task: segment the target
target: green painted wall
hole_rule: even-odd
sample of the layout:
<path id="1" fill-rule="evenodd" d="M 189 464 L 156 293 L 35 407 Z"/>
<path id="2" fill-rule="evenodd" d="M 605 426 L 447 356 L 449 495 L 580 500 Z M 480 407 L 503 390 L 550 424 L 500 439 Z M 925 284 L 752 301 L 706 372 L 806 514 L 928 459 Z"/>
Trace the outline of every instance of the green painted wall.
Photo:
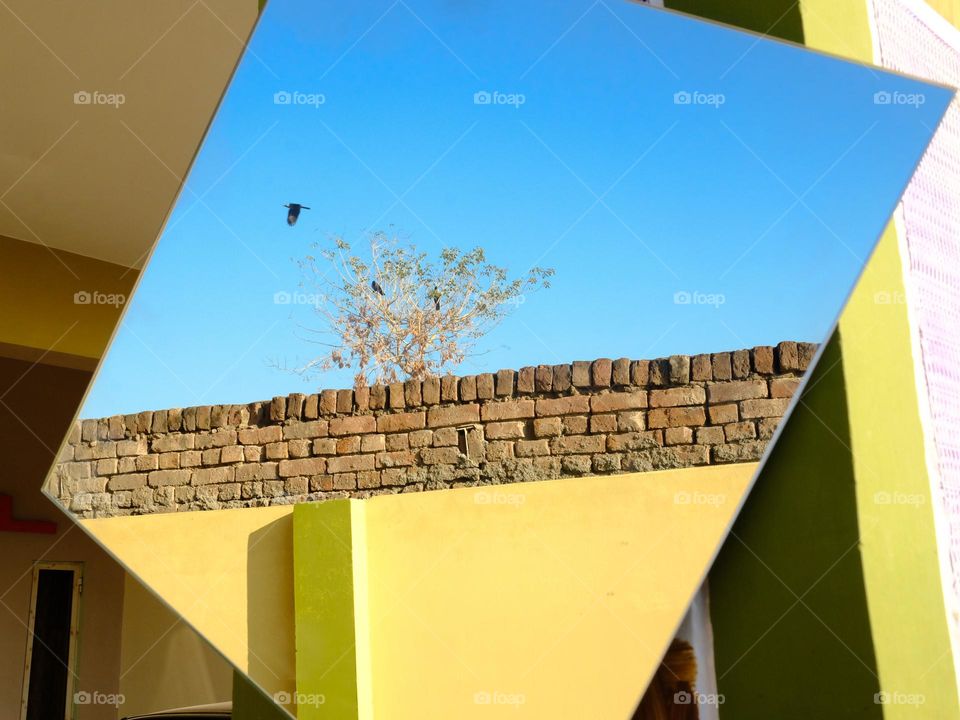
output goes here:
<path id="1" fill-rule="evenodd" d="M 711 612 L 714 627 L 718 689 L 726 697 L 720 716 L 740 720 L 831 718 L 882 718 L 882 707 L 873 701 L 880 690 L 858 545 L 860 534 L 844 392 L 844 369 L 837 335 L 827 346 L 800 404 L 789 420 L 710 574 Z"/>
<path id="2" fill-rule="evenodd" d="M 294 579 L 297 694 L 295 699 L 298 720 L 329 719 L 356 720 L 358 716 L 357 651 L 355 643 L 354 558 L 351 500 L 337 500 L 320 503 L 297 504 L 294 509 Z"/>
<path id="3" fill-rule="evenodd" d="M 232 716 L 233 720 L 289 720 L 289 715 L 284 711 L 269 697 L 260 689 L 255 686 L 244 673 L 235 671 L 233 682 L 233 707 Z"/>
<path id="4" fill-rule="evenodd" d="M 667 8 L 724 23 L 774 37 L 801 43 L 804 39 L 799 3 L 795 0 L 753 0 L 749 1 L 713 0 L 666 0 L 664 4 Z M 836 0 L 841 3 L 850 0 Z"/>

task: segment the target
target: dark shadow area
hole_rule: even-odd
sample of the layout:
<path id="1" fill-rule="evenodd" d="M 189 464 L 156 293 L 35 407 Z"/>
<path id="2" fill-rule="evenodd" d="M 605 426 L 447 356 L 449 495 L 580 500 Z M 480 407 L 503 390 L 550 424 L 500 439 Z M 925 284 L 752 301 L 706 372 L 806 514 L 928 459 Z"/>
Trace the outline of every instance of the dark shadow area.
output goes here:
<path id="1" fill-rule="evenodd" d="M 814 717 L 881 718 L 883 706 L 874 702 L 879 687 L 859 549 L 859 531 L 840 339 L 836 332 L 826 347 L 793 414 L 789 418 L 709 576 L 718 688 L 724 699 L 721 715 L 739 720 L 800 720 Z"/>
<path id="2" fill-rule="evenodd" d="M 777 38 L 800 43 L 804 43 L 804 37 L 800 3 L 795 0 L 765 0 L 761 2 L 731 2 L 727 0 L 666 0 L 665 6 L 670 9 L 717 21 Z"/>

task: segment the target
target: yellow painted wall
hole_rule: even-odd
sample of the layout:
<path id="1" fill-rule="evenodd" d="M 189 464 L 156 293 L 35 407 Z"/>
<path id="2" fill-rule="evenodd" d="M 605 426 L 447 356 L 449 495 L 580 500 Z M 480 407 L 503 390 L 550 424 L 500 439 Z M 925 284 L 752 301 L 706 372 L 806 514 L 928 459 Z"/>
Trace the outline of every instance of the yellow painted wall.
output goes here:
<path id="1" fill-rule="evenodd" d="M 123 604 L 121 657 L 119 687 L 125 703 L 119 708 L 120 716 L 160 711 L 167 709 L 227 701 L 231 699 L 233 687 L 233 667 L 191 628 L 136 580 L 126 574 Z"/>
<path id="2" fill-rule="evenodd" d="M 84 304 L 75 302 L 75 294 L 79 292 L 129 296 L 140 271 L 74 254 L 51 250 L 42 245 L 0 236 L 0 307 L 12 310 L 0 313 L 0 355 L 31 361 L 38 359 L 42 353 L 52 349 L 53 353 L 43 357 L 44 362 L 54 365 L 61 354 L 77 356 L 81 369 L 92 369 L 104 351 L 123 307 L 109 304 Z"/>
<path id="3" fill-rule="evenodd" d="M 354 534 L 362 533 L 367 554 L 367 596 L 373 716 L 385 718 L 629 718 L 716 552 L 756 466 L 748 464 L 375 497 L 365 501 L 365 523 L 354 523 Z"/>
<path id="4" fill-rule="evenodd" d="M 268 507 L 139 516 L 80 521 L 136 577 L 155 592 L 233 664 L 270 694 L 295 692 L 292 548 L 292 506 Z"/>

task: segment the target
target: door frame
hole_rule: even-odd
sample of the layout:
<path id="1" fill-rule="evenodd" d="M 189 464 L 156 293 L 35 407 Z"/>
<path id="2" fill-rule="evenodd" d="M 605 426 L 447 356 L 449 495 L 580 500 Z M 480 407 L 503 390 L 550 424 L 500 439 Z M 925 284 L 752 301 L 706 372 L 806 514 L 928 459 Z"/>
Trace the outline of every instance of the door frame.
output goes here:
<path id="1" fill-rule="evenodd" d="M 69 642 L 68 646 L 66 696 L 65 712 L 63 720 L 71 720 L 75 713 L 75 705 L 73 697 L 77 665 L 79 609 L 83 578 L 83 562 L 49 561 L 34 562 L 32 573 L 32 583 L 29 607 L 27 640 L 22 681 L 20 720 L 26 720 L 27 708 L 30 685 L 30 671 L 32 663 L 37 593 L 40 574 L 42 570 L 67 570 L 73 572 L 73 586 L 72 593 Z"/>

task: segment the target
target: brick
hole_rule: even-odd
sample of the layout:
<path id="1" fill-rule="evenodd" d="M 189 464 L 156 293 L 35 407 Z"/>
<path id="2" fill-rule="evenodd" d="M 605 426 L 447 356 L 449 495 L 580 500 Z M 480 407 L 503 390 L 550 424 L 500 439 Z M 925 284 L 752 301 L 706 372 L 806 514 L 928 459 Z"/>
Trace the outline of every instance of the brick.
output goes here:
<path id="1" fill-rule="evenodd" d="M 627 358 L 618 358 L 612 362 L 612 372 L 611 381 L 614 386 L 626 386 L 631 384 L 631 376 L 630 369 L 631 361 Z"/>
<path id="2" fill-rule="evenodd" d="M 368 489 L 375 488 L 380 486 L 380 473 L 377 471 L 366 471 L 357 473 L 357 483 L 358 489 Z"/>
<path id="3" fill-rule="evenodd" d="M 286 398 L 281 396 L 277 396 L 272 398 L 269 411 L 269 417 L 272 422 L 281 422 L 285 419 L 286 413 Z"/>
<path id="4" fill-rule="evenodd" d="M 346 435 L 371 433 L 377 431 L 377 420 L 372 416 L 350 416 L 333 418 L 329 422 L 328 431 L 331 436 L 341 436 Z"/>
<path id="5" fill-rule="evenodd" d="M 743 400 L 767 397 L 768 390 L 766 381 L 758 379 L 754 380 L 734 381 L 722 383 L 715 383 L 708 386 L 707 395 L 709 403 L 713 404 L 728 403 Z"/>
<path id="6" fill-rule="evenodd" d="M 286 459 L 288 456 L 288 450 L 286 442 L 279 442 L 277 443 L 271 443 L 265 446 L 265 451 L 266 457 L 271 460 Z"/>
<path id="7" fill-rule="evenodd" d="M 802 342 L 798 344 L 798 369 L 801 371 L 805 371 L 810 367 L 819 345 L 815 343 Z"/>
<path id="8" fill-rule="evenodd" d="M 457 448 L 451 447 L 445 447 L 441 448 L 425 448 L 420 451 L 420 460 L 423 465 L 435 465 L 439 464 L 446 465 L 453 465 L 459 462 L 461 454 Z"/>
<path id="9" fill-rule="evenodd" d="M 316 439 L 313 441 L 312 450 L 314 455 L 331 455 L 336 454 L 337 441 L 332 438 L 324 438 L 322 439 Z"/>
<path id="10" fill-rule="evenodd" d="M 566 393 L 573 387 L 572 378 L 572 366 L 569 364 L 560 364 L 552 366 L 552 388 L 553 392 Z"/>
<path id="11" fill-rule="evenodd" d="M 648 427 L 652 429 L 669 427 L 688 426 L 699 426 L 706 423 L 706 413 L 704 407 L 669 407 L 650 410 L 648 414 Z"/>
<path id="12" fill-rule="evenodd" d="M 309 420 L 318 418 L 319 414 L 319 394 L 311 394 L 306 396 L 303 409 L 302 418 Z"/>
<path id="13" fill-rule="evenodd" d="M 488 462 L 497 462 L 514 457 L 514 443 L 511 441 L 495 441 L 487 443 L 486 450 L 486 458 Z"/>
<path id="14" fill-rule="evenodd" d="M 719 425 L 739 421 L 739 412 L 737 404 L 731 403 L 732 404 L 716 405 L 711 406 L 708 408 L 711 425 Z"/>
<path id="15" fill-rule="evenodd" d="M 592 460 L 590 456 L 580 455 L 573 455 L 571 456 L 565 456 L 561 458 L 561 464 L 562 472 L 566 474 L 584 474 L 592 472 Z"/>
<path id="16" fill-rule="evenodd" d="M 374 435 L 366 435 L 361 438 L 361 452 L 376 452 L 385 450 L 386 444 L 384 435 L 380 434 Z"/>
<path id="17" fill-rule="evenodd" d="M 133 473 L 129 474 L 116 475 L 109 479 L 105 488 L 110 492 L 134 490 L 138 488 L 146 487 L 148 475 L 144 473 Z"/>
<path id="18" fill-rule="evenodd" d="M 661 436 L 659 432 L 645 431 L 647 432 L 633 432 L 613 434 L 607 436 L 606 441 L 606 449 L 610 452 L 618 452 L 642 450 L 661 446 Z"/>
<path id="19" fill-rule="evenodd" d="M 493 440 L 522 438 L 525 434 L 525 421 L 508 421 L 506 422 L 495 422 L 487 424 L 484 429 L 486 438 Z"/>
<path id="20" fill-rule="evenodd" d="M 592 434 L 613 432 L 617 432 L 617 417 L 613 414 L 604 414 L 602 415 L 591 415 L 589 421 L 589 432 Z"/>
<path id="21" fill-rule="evenodd" d="M 189 450 L 180 452 L 180 467 L 185 468 L 198 467 L 201 463 L 201 451 Z M 154 470 L 158 468 L 150 468 Z"/>
<path id="22" fill-rule="evenodd" d="M 238 431 L 238 442 L 243 445 L 254 445 L 258 444 L 258 432 L 256 428 L 245 428 Z"/>
<path id="23" fill-rule="evenodd" d="M 516 457 L 529 457 L 550 455 L 550 450 L 548 441 L 544 439 L 539 439 L 535 440 L 520 440 L 515 443 L 515 453 Z"/>
<path id="24" fill-rule="evenodd" d="M 315 475 L 324 473 L 328 462 L 322 458 L 301 458 L 303 459 L 285 460 L 280 461 L 278 468 L 278 475 L 283 478 L 306 475 Z"/>
<path id="25" fill-rule="evenodd" d="M 433 431 L 431 430 L 423 430 L 409 433 L 407 436 L 409 446 L 413 448 L 428 447 L 432 445 Z"/>
<path id="26" fill-rule="evenodd" d="M 461 425 L 479 422 L 480 418 L 479 405 L 475 403 L 470 404 L 449 406 L 433 407 L 428 410 L 427 425 L 431 428 L 454 425 Z"/>
<path id="27" fill-rule="evenodd" d="M 594 455 L 592 459 L 592 468 L 594 473 L 609 473 L 619 471 L 621 467 L 621 457 L 618 455 Z"/>
<path id="28" fill-rule="evenodd" d="M 696 429 L 696 444 L 703 445 L 709 445 L 722 444 L 726 442 L 725 433 L 723 427 L 701 427 Z"/>
<path id="29" fill-rule="evenodd" d="M 426 415 L 424 411 L 397 413 L 380 415 L 376 420 L 376 431 L 380 433 L 393 432 L 401 432 L 424 429 L 426 421 Z"/>
<path id="30" fill-rule="evenodd" d="M 535 390 L 535 367 L 525 367 L 518 370 L 516 381 L 516 392 L 519 394 L 532 394 Z"/>
<path id="31" fill-rule="evenodd" d="M 329 422 L 325 420 L 317 420 L 310 422 L 299 422 L 287 425 L 283 428 L 282 435 L 283 439 L 310 439 L 318 437 L 325 437 L 328 433 Z M 278 429 L 280 426 L 273 426 Z"/>
<path id="32" fill-rule="evenodd" d="M 612 360 L 605 358 L 594 360 L 591 366 L 591 385 L 594 387 L 609 387 L 612 379 Z"/>
<path id="33" fill-rule="evenodd" d="M 337 413 L 337 390 L 324 390 L 320 392 L 319 409 L 320 415 L 332 415 Z"/>
<path id="34" fill-rule="evenodd" d="M 759 374 L 772 374 L 774 371 L 774 348 L 771 346 L 756 346 L 751 351 L 751 356 L 753 371 Z"/>
<path id="35" fill-rule="evenodd" d="M 177 447 L 178 450 L 195 448 L 196 449 L 203 449 L 211 447 L 222 447 L 237 444 L 238 438 L 237 432 L 233 430 L 220 430 L 195 436 L 195 441 L 193 446 L 189 447 Z"/>
<path id="36" fill-rule="evenodd" d="M 263 459 L 264 453 L 264 448 L 257 446 L 243 446 L 244 460 L 247 462 L 259 462 Z M 183 462 L 183 457 L 181 457 L 181 465 Z"/>
<path id="37" fill-rule="evenodd" d="M 713 447 L 712 453 L 714 462 L 720 463 L 741 462 L 755 461 L 760 459 L 766 447 L 766 443 L 759 441 L 752 441 L 742 443 L 719 445 Z"/>
<path id="38" fill-rule="evenodd" d="M 788 398 L 792 397 L 801 381 L 801 378 L 795 378 L 788 377 L 784 378 L 772 378 L 770 381 L 770 398 Z"/>
<path id="39" fill-rule="evenodd" d="M 257 429 L 258 443 L 264 445 L 271 443 L 280 442 L 283 438 L 283 429 L 279 426 L 269 426 Z"/>
<path id="40" fill-rule="evenodd" d="M 420 380 L 410 379 L 403 382 L 404 392 L 404 402 L 406 407 L 416 408 L 422 405 L 422 385 Z"/>
<path id="41" fill-rule="evenodd" d="M 459 431 L 452 427 L 440 428 L 433 432 L 433 437 L 431 445 L 434 447 L 454 446 L 459 444 Z"/>
<path id="42" fill-rule="evenodd" d="M 341 455 L 355 454 L 361 452 L 361 442 L 359 436 L 348 436 L 337 439 L 336 443 L 336 454 Z"/>
<path id="43" fill-rule="evenodd" d="M 777 345 L 775 354 L 777 371 L 782 373 L 789 372 L 795 372 L 800 370 L 798 347 L 796 342 L 788 341 L 784 341 Z"/>
<path id="44" fill-rule="evenodd" d="M 287 408 L 287 419 L 300 419 L 303 414 L 303 410 L 306 398 L 305 394 L 299 393 L 292 393 L 287 396 L 286 410 Z"/>
<path id="45" fill-rule="evenodd" d="M 477 390 L 477 398 L 483 400 L 491 399 L 494 397 L 495 381 L 494 375 L 490 373 L 483 373 L 485 374 L 478 375 L 476 380 Z"/>
<path id="46" fill-rule="evenodd" d="M 153 413 L 151 432 L 155 434 L 161 434 L 167 432 L 167 420 L 166 413 L 162 411 L 158 411 Z M 101 433 L 98 425 L 98 436 L 101 439 L 107 439 L 104 437 L 100 437 Z M 109 435 L 109 424 L 108 426 L 108 437 Z M 99 422 L 104 422 L 104 419 Z"/>
<path id="47" fill-rule="evenodd" d="M 207 430 L 211 429 L 211 406 L 198 406 L 196 409 L 196 426 L 198 430 Z"/>
<path id="48" fill-rule="evenodd" d="M 146 438 L 138 440 L 122 440 L 116 443 L 116 454 L 121 457 L 130 456 L 145 455 L 148 451 Z M 183 436 L 187 438 L 192 436 Z"/>
<path id="49" fill-rule="evenodd" d="M 666 389 L 656 389 L 650 390 L 649 403 L 651 408 L 674 407 L 686 405 L 694 405 L 703 404 L 706 400 L 706 395 L 704 389 L 699 386 L 688 386 Z"/>
<path id="50" fill-rule="evenodd" d="M 751 369 L 750 354 L 748 350 L 737 350 L 732 353 L 731 357 L 732 377 L 736 379 L 743 379 L 750 375 Z"/>
<path id="51" fill-rule="evenodd" d="M 576 361 L 572 363 L 571 374 L 572 385 L 578 388 L 589 387 L 591 383 L 590 370 L 591 372 L 591 363 L 587 361 Z"/>
<path id="52" fill-rule="evenodd" d="M 584 415 L 577 415 L 573 416 L 563 416 L 562 421 L 563 433 L 569 435 L 578 435 L 587 433 L 588 429 L 588 417 Z"/>
<path id="53" fill-rule="evenodd" d="M 159 453 L 164 452 L 190 450 L 195 448 L 196 436 L 191 434 L 174 434 L 172 435 L 164 435 L 153 440 L 151 444 L 153 452 Z M 124 453 L 125 454 L 145 454 L 146 450 L 144 448 L 144 452 Z"/>
<path id="54" fill-rule="evenodd" d="M 649 386 L 662 387 L 670 385 L 670 370 L 669 359 L 656 359 L 649 362 Z"/>
<path id="55" fill-rule="evenodd" d="M 690 383 L 690 360 L 689 356 L 683 355 L 673 355 L 668 358 L 670 378 L 670 383 L 674 385 L 684 385 Z"/>
<path id="56" fill-rule="evenodd" d="M 703 465 L 708 464 L 710 460 L 710 447 L 695 445 L 682 445 L 673 447 L 669 450 L 674 457 L 677 465 L 687 467 L 685 466 Z"/>
<path id="57" fill-rule="evenodd" d="M 370 388 L 369 406 L 371 410 L 385 409 L 387 405 L 387 388 L 385 385 L 377 384 Z"/>
<path id="58" fill-rule="evenodd" d="M 757 434 L 759 439 L 770 439 L 773 435 L 781 419 L 782 418 L 762 418 L 757 421 Z"/>
<path id="59" fill-rule="evenodd" d="M 591 454 L 604 452 L 606 444 L 606 438 L 601 435 L 581 435 L 577 436 L 566 436 L 552 439 L 550 442 L 552 452 L 557 455 L 570 454 Z"/>
<path id="60" fill-rule="evenodd" d="M 531 399 L 520 399 L 516 400 L 484 403 L 481 407 L 481 419 L 484 421 L 496 421 L 523 418 L 533 418 L 535 415 L 535 402 Z"/>
<path id="61" fill-rule="evenodd" d="M 716 353 L 711 356 L 713 378 L 717 381 L 727 381 L 732 379 L 732 368 L 731 355 L 728 351 L 724 353 Z"/>
<path id="62" fill-rule="evenodd" d="M 643 360 L 636 360 L 631 363 L 631 384 L 635 386 L 644 387 L 649 386 L 650 366 L 649 361 Z"/>
<path id="63" fill-rule="evenodd" d="M 354 402 L 353 391 L 349 389 L 342 389 L 337 391 L 336 408 L 338 414 L 349 414 L 353 412 L 354 406 Z"/>
<path id="64" fill-rule="evenodd" d="M 553 376 L 553 370 L 552 366 L 544 365 L 539 365 L 536 367 L 535 382 L 535 388 L 537 392 L 549 392 L 552 390 Z"/>
<path id="65" fill-rule="evenodd" d="M 469 402 L 477 399 L 476 380 L 476 376 L 468 376 L 460 379 L 459 384 L 459 393 L 461 401 Z"/>
<path id="66" fill-rule="evenodd" d="M 229 407 L 221 405 L 211 406 L 211 428 L 216 429 L 222 429 L 228 425 L 229 413 Z M 283 403 L 284 413 L 285 411 L 286 401 L 284 397 Z"/>
<path id="67" fill-rule="evenodd" d="M 392 451 L 404 450 L 409 448 L 409 438 L 407 434 L 394 434 L 385 436 L 385 450 L 393 452 Z"/>
<path id="68" fill-rule="evenodd" d="M 415 464 L 415 457 L 414 453 L 408 450 L 401 450 L 403 451 L 385 452 L 378 453 L 375 457 L 377 468 L 390 468 L 411 466 Z"/>
<path id="69" fill-rule="evenodd" d="M 645 413 L 638 411 L 620 412 L 617 416 L 617 427 L 620 432 L 634 432 L 646 430 Z"/>
<path id="70" fill-rule="evenodd" d="M 459 400 L 458 387 L 458 379 L 452 375 L 447 375 L 441 378 L 441 402 L 456 402 Z"/>
<path id="71" fill-rule="evenodd" d="M 547 398 L 541 398 L 536 400 L 536 415 L 541 416 L 564 415 L 570 414 L 590 413 L 590 397 L 586 395 L 576 395 L 553 399 Z"/>
<path id="72" fill-rule="evenodd" d="M 117 473 L 118 462 L 116 458 L 99 459 L 96 463 L 96 474 L 99 476 L 112 475 Z"/>
<path id="73" fill-rule="evenodd" d="M 593 412 L 596 413 L 613 412 L 621 410 L 641 409 L 647 407 L 648 399 L 646 390 L 638 390 L 627 392 L 613 392 L 600 395 L 596 395 L 591 398 L 590 404 Z"/>
<path id="74" fill-rule="evenodd" d="M 244 460 L 243 448 L 239 446 L 228 446 L 221 449 L 221 463 L 230 463 L 243 462 Z"/>
<path id="75" fill-rule="evenodd" d="M 708 354 L 701 354 L 691 357 L 691 380 L 696 382 L 699 381 L 708 381 L 713 379 L 711 359 Z"/>
<path id="76" fill-rule="evenodd" d="M 332 489 L 337 490 L 353 490 L 357 488 L 357 472 L 347 472 L 333 475 L 332 485 Z"/>
<path id="77" fill-rule="evenodd" d="M 395 469 L 386 469 L 381 472 L 381 482 L 382 486 L 403 486 L 407 481 L 407 472 L 405 468 L 397 468 Z"/>
<path id="78" fill-rule="evenodd" d="M 180 454 L 177 452 L 171 452 L 169 453 L 163 453 L 158 456 L 158 469 L 164 470 L 171 469 L 180 469 Z"/>
<path id="79" fill-rule="evenodd" d="M 729 442 L 752 439 L 756 438 L 756 431 L 753 423 L 749 421 L 743 421 L 745 422 L 731 423 L 723 426 L 726 441 Z"/>
<path id="80" fill-rule="evenodd" d="M 179 485 L 185 485 L 189 483 L 191 478 L 191 470 L 178 469 L 176 470 L 157 470 L 149 473 L 147 479 L 149 485 L 153 487 L 159 487 Z"/>
<path id="81" fill-rule="evenodd" d="M 436 377 L 429 377 L 423 380 L 421 388 L 422 399 L 423 405 L 435 405 L 440 403 L 441 399 L 441 388 L 440 379 Z"/>
<path id="82" fill-rule="evenodd" d="M 213 448 L 212 449 L 208 449 L 201 452 L 201 461 L 203 465 L 215 465 L 220 463 L 221 448 Z"/>
<path id="83" fill-rule="evenodd" d="M 538 438 L 559 436 L 561 433 L 561 419 L 558 417 L 536 418 L 533 423 L 533 435 Z"/>
<path id="84" fill-rule="evenodd" d="M 776 399 L 765 399 L 747 400 L 740 403 L 740 414 L 743 419 L 750 419 L 764 417 L 782 417 L 790 401 L 789 398 L 778 398 Z"/>
<path id="85" fill-rule="evenodd" d="M 333 474 L 348 472 L 366 471 L 375 469 L 375 456 L 371 454 L 367 455 L 353 455 L 334 457 L 328 459 L 326 464 L 328 473 Z"/>
<path id="86" fill-rule="evenodd" d="M 310 455 L 310 440 L 307 438 L 302 438 L 298 440 L 287 440 L 287 455 L 293 458 L 306 457 Z M 227 462 L 225 454 L 223 462 Z"/>

